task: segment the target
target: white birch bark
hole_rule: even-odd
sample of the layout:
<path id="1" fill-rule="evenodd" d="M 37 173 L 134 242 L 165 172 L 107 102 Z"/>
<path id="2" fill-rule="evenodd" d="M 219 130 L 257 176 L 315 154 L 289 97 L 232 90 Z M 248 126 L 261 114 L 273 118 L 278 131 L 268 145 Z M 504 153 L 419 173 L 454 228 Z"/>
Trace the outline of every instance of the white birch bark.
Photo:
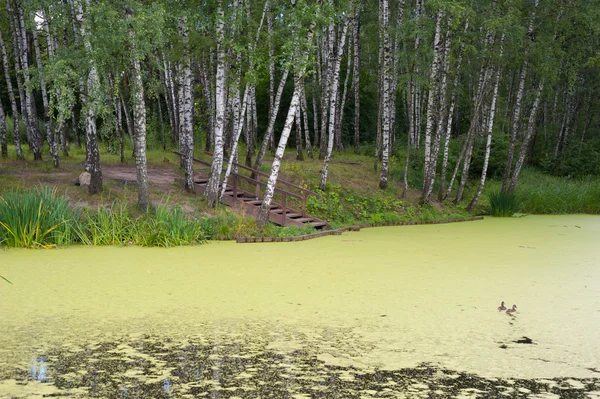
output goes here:
<path id="1" fill-rule="evenodd" d="M 272 138 L 274 133 L 274 129 L 275 123 L 280 106 L 281 98 L 286 81 L 289 73 L 289 69 L 287 67 L 283 72 L 277 91 L 272 109 L 272 112 L 269 117 L 269 121 L 266 133 L 265 133 L 261 147 L 258 152 L 257 157 L 254 164 L 254 169 L 259 170 L 264 156 L 266 152 L 268 145 Z"/>
<path id="2" fill-rule="evenodd" d="M 360 79 L 359 75 L 360 61 L 360 41 L 359 37 L 360 31 L 360 4 L 355 6 L 355 11 L 353 23 L 353 55 L 354 59 L 353 66 L 353 79 L 352 86 L 354 90 L 354 152 L 358 154 L 360 151 Z"/>
<path id="3" fill-rule="evenodd" d="M 219 200 L 222 199 L 227 187 L 228 179 L 230 175 L 233 165 L 235 161 L 235 155 L 237 151 L 239 140 L 243 129 L 245 116 L 248 114 L 248 104 L 250 88 L 248 83 L 245 88 L 244 93 L 242 104 L 240 112 L 240 118 L 237 129 L 234 134 L 230 157 L 227 166 L 221 187 L 221 190 L 219 196 Z"/>
<path id="4" fill-rule="evenodd" d="M 58 138 L 56 134 L 53 134 L 52 125 L 49 114 L 49 105 L 48 94 L 44 77 L 41 53 L 38 36 L 37 29 L 33 29 L 32 33 L 35 51 L 36 60 L 38 71 L 44 111 L 44 119 L 47 139 L 49 146 L 50 153 L 52 157 L 54 168 L 59 167 L 58 150 Z M 47 44 L 48 49 L 50 49 L 52 45 L 51 40 Z"/>
<path id="5" fill-rule="evenodd" d="M 492 74 L 492 66 L 490 61 L 487 67 L 482 66 L 473 112 L 473 114 L 465 143 L 463 165 L 460 183 L 458 189 L 455 203 L 458 204 L 462 199 L 468 178 L 468 174 L 471 162 L 473 146 L 479 121 L 480 115 L 491 74 Z M 486 36 L 486 41 L 491 48 L 492 48 L 494 40 L 489 30 Z"/>
<path id="6" fill-rule="evenodd" d="M 20 137 L 20 133 L 19 124 L 20 114 L 18 110 L 17 104 L 14 93 L 11 79 L 6 48 L 4 41 L 2 37 L 2 33 L 0 31 L 0 48 L 2 52 L 2 59 L 4 72 L 6 81 L 6 85 L 11 107 L 12 114 L 13 118 L 13 129 L 14 143 L 15 145 L 17 158 L 21 159 L 23 156 Z"/>
<path id="7" fill-rule="evenodd" d="M 320 189 L 324 190 L 326 184 L 328 172 L 328 166 L 331 156 L 333 146 L 335 131 L 335 116 L 337 101 L 337 88 L 339 84 L 339 77 L 342 55 L 348 27 L 349 19 L 345 18 L 340 39 L 337 50 L 332 61 L 332 78 L 329 103 L 330 107 L 329 114 L 329 120 L 328 143 L 321 173 Z"/>
<path id="8" fill-rule="evenodd" d="M 39 125 L 36 114 L 34 110 L 34 100 L 32 92 L 32 86 L 29 69 L 28 51 L 26 29 L 23 9 L 21 3 L 16 3 L 15 25 L 17 32 L 17 43 L 20 59 L 21 71 L 24 81 L 24 87 L 26 115 L 28 119 L 29 131 L 29 143 L 35 160 L 42 160 L 41 154 L 43 142 L 39 129 Z"/>
<path id="9" fill-rule="evenodd" d="M 93 53 L 89 38 L 86 32 L 86 27 L 83 18 L 83 10 L 81 0 L 72 0 L 74 6 L 75 18 L 79 25 L 79 32 L 88 59 L 89 67 L 87 74 L 87 86 L 85 92 L 82 92 L 82 103 L 84 104 L 85 120 L 86 165 L 87 169 L 91 176 L 91 182 L 88 191 L 91 195 L 102 191 L 102 173 L 100 165 L 100 156 L 97 139 L 96 126 L 96 105 L 99 82 L 97 71 L 94 60 L 92 56 Z"/>
<path id="10" fill-rule="evenodd" d="M 300 66 L 295 73 L 294 91 L 284 126 L 274 158 L 271 168 L 271 172 L 266 186 L 265 193 L 257 219 L 258 226 L 261 228 L 267 225 L 269 221 L 270 205 L 271 205 L 280 168 L 284 153 L 300 100 L 301 83 L 304 76 L 308 56 L 307 52 L 300 55 L 302 58 L 298 63 Z M 312 44 L 314 24 L 311 24 L 306 39 L 308 44 Z"/>
<path id="11" fill-rule="evenodd" d="M 353 36 L 350 36 L 348 40 L 347 65 L 345 78 L 343 86 L 343 91 L 340 102 L 338 116 L 336 122 L 336 149 L 340 152 L 344 150 L 342 133 L 342 129 L 344 114 L 345 105 L 347 97 L 349 76 L 351 75 L 351 68 L 352 62 L 351 51 L 350 38 Z M 353 29 L 352 25 L 352 20 L 350 20 L 350 28 Z"/>
<path id="12" fill-rule="evenodd" d="M 302 107 L 301 101 L 299 98 L 299 105 L 296 110 L 295 120 L 295 124 L 296 152 L 296 160 L 300 161 L 304 161 L 302 145 L 302 125 L 301 120 L 300 111 Z M 299 95 L 301 96 L 301 92 Z"/>
<path id="13" fill-rule="evenodd" d="M 66 134 L 66 122 L 69 117 L 71 117 L 71 111 L 73 107 L 73 102 L 68 95 L 63 95 L 63 88 L 55 81 L 51 99 L 53 97 L 55 102 L 59 105 L 55 113 L 56 124 L 54 128 L 53 139 L 56 146 L 55 152 L 58 154 L 58 145 L 59 143 L 64 156 L 68 156 L 68 146 Z M 48 58 L 53 61 L 55 53 L 57 49 L 57 43 L 52 37 L 49 21 L 45 13 L 42 12 L 44 22 L 43 24 L 46 34 Z"/>
<path id="14" fill-rule="evenodd" d="M 316 73 L 313 77 L 313 89 L 312 93 L 313 113 L 313 141 L 316 149 L 320 142 L 319 139 L 319 109 L 317 103 L 317 93 L 316 93 L 318 85 L 317 80 Z M 317 67 L 317 72 L 319 69 Z"/>
<path id="15" fill-rule="evenodd" d="M 505 192 L 508 188 L 510 180 L 509 181 L 514 156 L 514 152 L 516 143 L 518 130 L 520 122 L 522 101 L 524 93 L 525 84 L 528 70 L 528 56 L 533 39 L 534 21 L 537 9 L 539 4 L 539 0 L 535 0 L 534 8 L 530 17 L 526 43 L 524 53 L 524 58 L 519 81 L 519 85 L 516 97 L 514 109 L 513 120 L 510 139 L 505 168 L 503 176 L 501 191 Z"/>
<path id="16" fill-rule="evenodd" d="M 431 68 L 430 81 L 431 83 L 428 96 L 427 115 L 425 138 L 424 154 L 425 158 L 424 163 L 424 176 L 423 191 L 421 199 L 422 202 L 427 202 L 431 191 L 430 186 L 433 182 L 433 178 L 435 174 L 433 159 L 432 141 L 434 133 L 434 120 L 437 115 L 437 105 L 438 85 L 441 55 L 443 51 L 441 37 L 441 24 L 443 13 L 440 9 L 437 14 L 434 41 L 434 55 Z"/>
<path id="17" fill-rule="evenodd" d="M 516 188 L 519 175 L 525 159 L 526 153 L 529 147 L 529 144 L 533 136 L 536 127 L 537 113 L 539 108 L 541 96 L 544 86 L 544 80 L 542 80 L 537 89 L 534 101 L 529 118 L 527 131 L 522 144 L 513 172 L 508 190 L 509 193 L 513 194 Z"/>
<path id="18" fill-rule="evenodd" d="M 485 184 L 491 150 L 493 127 L 495 116 L 497 99 L 501 73 L 502 73 L 502 68 L 498 65 L 497 70 L 492 99 L 489 112 L 489 116 L 487 122 L 487 133 L 486 148 L 481 176 L 477 190 L 473 198 L 466 209 L 470 211 L 477 202 L 481 194 Z M 501 41 L 501 46 L 499 54 L 499 60 L 502 60 L 505 37 L 503 34 Z"/>
<path id="19" fill-rule="evenodd" d="M 429 187 L 426 197 L 428 201 L 434 187 L 439 153 L 442 136 L 445 136 L 447 131 L 447 127 L 446 123 L 448 116 L 447 92 L 449 67 L 449 56 L 451 48 L 452 35 L 450 30 L 451 20 L 449 17 L 448 22 L 448 27 L 445 40 L 444 53 L 442 57 L 443 61 L 441 69 L 442 79 L 441 77 L 439 114 L 433 147 L 432 162 Z M 449 144 L 449 136 L 447 136 L 444 145 Z M 446 163 L 447 161 L 447 154 L 446 156 Z"/>
<path id="20" fill-rule="evenodd" d="M 309 126 L 308 111 L 304 81 L 304 78 L 301 83 L 302 83 L 302 91 L 300 99 L 301 103 L 300 104 L 304 123 L 304 127 L 305 145 L 307 153 L 310 158 L 313 158 L 312 145 L 311 146 Z"/>
<path id="21" fill-rule="evenodd" d="M 138 192 L 138 206 L 143 210 L 147 209 L 149 201 L 149 193 L 146 156 L 146 111 L 143 85 L 141 75 L 141 69 L 137 54 L 136 35 L 134 29 L 130 25 L 129 30 L 129 34 L 131 50 L 131 64 L 132 70 L 130 83 L 132 91 L 131 95 L 133 104 L 134 132 L 133 136 L 136 167 L 137 184 Z M 125 7 L 125 15 L 127 19 L 131 19 L 133 15 L 130 7 Z"/>
<path id="22" fill-rule="evenodd" d="M 9 24 L 11 28 L 11 34 L 13 54 L 14 62 L 15 74 L 17 85 L 17 90 L 19 97 L 19 104 L 22 118 L 25 129 L 27 143 L 31 140 L 31 133 L 29 125 L 29 119 L 27 115 L 27 108 L 25 102 L 25 96 L 24 87 L 20 71 L 22 69 L 21 66 L 19 45 L 20 41 L 19 37 L 20 35 L 17 26 L 17 20 L 8 1 L 6 1 L 7 7 Z M 20 130 L 18 127 L 16 131 Z"/>
<path id="23" fill-rule="evenodd" d="M 380 0 L 380 5 L 382 14 L 383 32 L 383 52 L 382 89 L 382 154 L 381 169 L 379 185 L 379 189 L 386 189 L 388 184 L 389 166 L 390 139 L 391 125 L 390 127 L 391 117 L 391 97 L 390 89 L 392 77 L 391 75 L 392 61 L 392 53 L 389 30 L 389 4 L 388 0 Z"/>
<path id="24" fill-rule="evenodd" d="M 322 48 L 323 52 L 322 59 L 322 69 L 323 67 L 322 78 L 321 105 L 320 152 L 319 159 L 325 159 L 328 151 L 328 140 L 326 134 L 328 131 L 329 121 L 335 118 L 334 114 L 330 114 L 330 102 L 334 91 L 333 86 L 333 82 L 334 68 L 336 53 L 334 48 L 335 44 L 335 32 L 334 25 L 330 24 L 327 28 L 324 28 L 323 43 Z"/>
<path id="25" fill-rule="evenodd" d="M 445 193 L 447 168 L 449 155 L 449 145 L 450 141 L 452 124 L 453 120 L 456 101 L 456 92 L 458 88 L 460 73 L 462 62 L 463 52 L 461 47 L 456 66 L 450 107 L 447 114 L 447 120 L 445 129 L 444 144 L 444 149 L 438 196 L 438 200 L 442 201 L 446 199 L 450 192 Z M 464 31 L 467 32 L 469 25 L 469 21 L 467 20 Z M 446 68 L 449 68 L 449 62 L 446 62 Z M 456 176 L 457 168 L 454 173 L 453 178 Z M 458 163 L 460 163 L 459 159 Z"/>
<path id="26" fill-rule="evenodd" d="M 193 98 L 192 89 L 191 66 L 188 45 L 188 35 L 189 31 L 185 17 L 179 19 L 178 32 L 182 39 L 185 49 L 185 53 L 182 58 L 181 73 L 181 91 L 180 112 L 181 118 L 179 122 L 180 126 L 180 143 L 181 151 L 184 155 L 182 158 L 183 162 L 184 176 L 184 188 L 191 193 L 195 192 L 193 177 L 194 138 L 193 131 Z"/>
<path id="27" fill-rule="evenodd" d="M 215 207 L 218 201 L 219 191 L 219 185 L 223 161 L 224 150 L 223 145 L 223 134 L 225 118 L 225 85 L 226 81 L 225 70 L 225 52 L 223 48 L 224 43 L 224 13 L 222 7 L 222 0 L 218 0 L 217 18 L 216 27 L 217 51 L 216 97 L 215 103 L 216 107 L 215 120 L 215 149 L 211 166 L 210 176 L 205 193 L 209 206 Z"/>

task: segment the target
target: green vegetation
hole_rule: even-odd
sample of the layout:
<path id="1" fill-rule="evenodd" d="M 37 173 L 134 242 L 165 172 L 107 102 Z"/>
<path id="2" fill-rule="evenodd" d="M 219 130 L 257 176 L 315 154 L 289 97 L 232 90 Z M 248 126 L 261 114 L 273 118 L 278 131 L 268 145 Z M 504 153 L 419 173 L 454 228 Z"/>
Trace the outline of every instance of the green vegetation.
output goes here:
<path id="1" fill-rule="evenodd" d="M 570 214 L 577 213 L 600 214 L 600 179 L 589 177 L 578 178 L 556 177 L 546 175 L 537 170 L 529 169 L 522 176 L 517 189 L 517 195 L 519 199 L 518 210 L 523 213 L 544 214 Z"/>
<path id="2" fill-rule="evenodd" d="M 43 186 L 39 186 L 30 191 L 12 190 L 0 197 L 0 243 L 13 247 L 44 247 L 67 244 L 73 242 L 76 236 L 72 221 L 77 218 L 77 213 L 71 210 L 66 197 L 56 195 L 56 190 Z"/>
<path id="3" fill-rule="evenodd" d="M 109 207 L 101 206 L 94 210 L 70 207 L 66 196 L 56 194 L 56 190 L 43 186 L 39 186 L 31 190 L 23 190 L 17 189 L 9 192 L 0 198 L 0 244 L 11 247 L 38 248 L 45 248 L 79 243 L 89 245 L 109 245 L 132 244 L 144 246 L 157 246 L 164 247 L 199 244 L 205 242 L 205 235 L 200 221 L 187 217 L 180 207 L 169 208 L 167 200 L 154 209 L 136 217 L 130 213 L 127 203 L 112 203 Z"/>
<path id="4" fill-rule="evenodd" d="M 490 203 L 491 213 L 493 216 L 502 217 L 509 217 L 513 215 L 516 211 L 517 207 L 517 202 L 516 195 L 506 192 L 499 191 L 495 191 L 489 194 L 489 199 Z"/>

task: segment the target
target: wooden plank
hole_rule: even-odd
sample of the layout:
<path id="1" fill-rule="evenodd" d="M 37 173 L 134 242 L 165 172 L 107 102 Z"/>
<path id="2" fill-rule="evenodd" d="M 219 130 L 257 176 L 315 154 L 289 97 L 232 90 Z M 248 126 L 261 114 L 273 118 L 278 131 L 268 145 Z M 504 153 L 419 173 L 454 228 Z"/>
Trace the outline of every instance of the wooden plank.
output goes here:
<path id="1" fill-rule="evenodd" d="M 306 217 L 308 218 L 303 218 L 293 219 L 297 222 L 302 223 L 311 222 L 315 220 L 316 219 L 312 218 Z"/>

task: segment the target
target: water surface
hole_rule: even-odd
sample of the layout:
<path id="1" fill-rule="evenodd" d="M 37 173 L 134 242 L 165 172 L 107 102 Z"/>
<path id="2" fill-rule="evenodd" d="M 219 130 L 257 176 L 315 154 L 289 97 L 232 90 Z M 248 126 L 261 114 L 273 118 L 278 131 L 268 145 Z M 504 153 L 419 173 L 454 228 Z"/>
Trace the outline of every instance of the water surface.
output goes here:
<path id="1" fill-rule="evenodd" d="M 0 284 L 0 397 L 32 397 L 41 396 L 104 397 L 349 397 L 600 397 L 600 245 L 600 216 L 529 216 L 454 224 L 376 228 L 303 242 L 247 244 L 217 241 L 205 246 L 169 249 L 76 247 L 54 250 L 11 250 L 0 252 L 0 272 L 15 284 Z M 496 310 L 501 300 L 519 307 L 514 318 Z"/>

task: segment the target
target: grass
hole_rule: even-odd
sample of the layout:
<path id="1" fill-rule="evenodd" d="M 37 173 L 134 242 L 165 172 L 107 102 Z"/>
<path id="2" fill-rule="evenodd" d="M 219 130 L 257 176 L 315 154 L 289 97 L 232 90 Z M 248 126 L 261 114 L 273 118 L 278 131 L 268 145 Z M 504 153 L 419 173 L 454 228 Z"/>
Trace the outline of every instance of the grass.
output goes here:
<path id="1" fill-rule="evenodd" d="M 37 247 L 49 247 L 59 245 L 64 245 L 73 241 L 76 235 L 71 222 L 77 217 L 76 211 L 71 210 L 66 197 L 57 195 L 56 190 L 45 186 L 39 186 L 29 191 L 17 189 L 5 193 L 0 199 L 0 243 L 12 247 L 24 247 L 28 248 Z"/>
<path id="2" fill-rule="evenodd" d="M 490 192 L 489 197 L 491 212 L 492 215 L 498 217 L 511 217 L 515 213 L 517 208 L 517 204 L 516 195 L 505 192 L 499 191 L 495 191 L 491 193 Z"/>
<path id="3" fill-rule="evenodd" d="M 529 169 L 523 172 L 516 190 L 519 199 L 519 211 L 524 213 L 543 214 L 570 214 L 577 213 L 600 214 L 600 178 L 587 178 L 571 179 L 564 177 L 557 177 L 546 175 L 537 170 Z"/>

